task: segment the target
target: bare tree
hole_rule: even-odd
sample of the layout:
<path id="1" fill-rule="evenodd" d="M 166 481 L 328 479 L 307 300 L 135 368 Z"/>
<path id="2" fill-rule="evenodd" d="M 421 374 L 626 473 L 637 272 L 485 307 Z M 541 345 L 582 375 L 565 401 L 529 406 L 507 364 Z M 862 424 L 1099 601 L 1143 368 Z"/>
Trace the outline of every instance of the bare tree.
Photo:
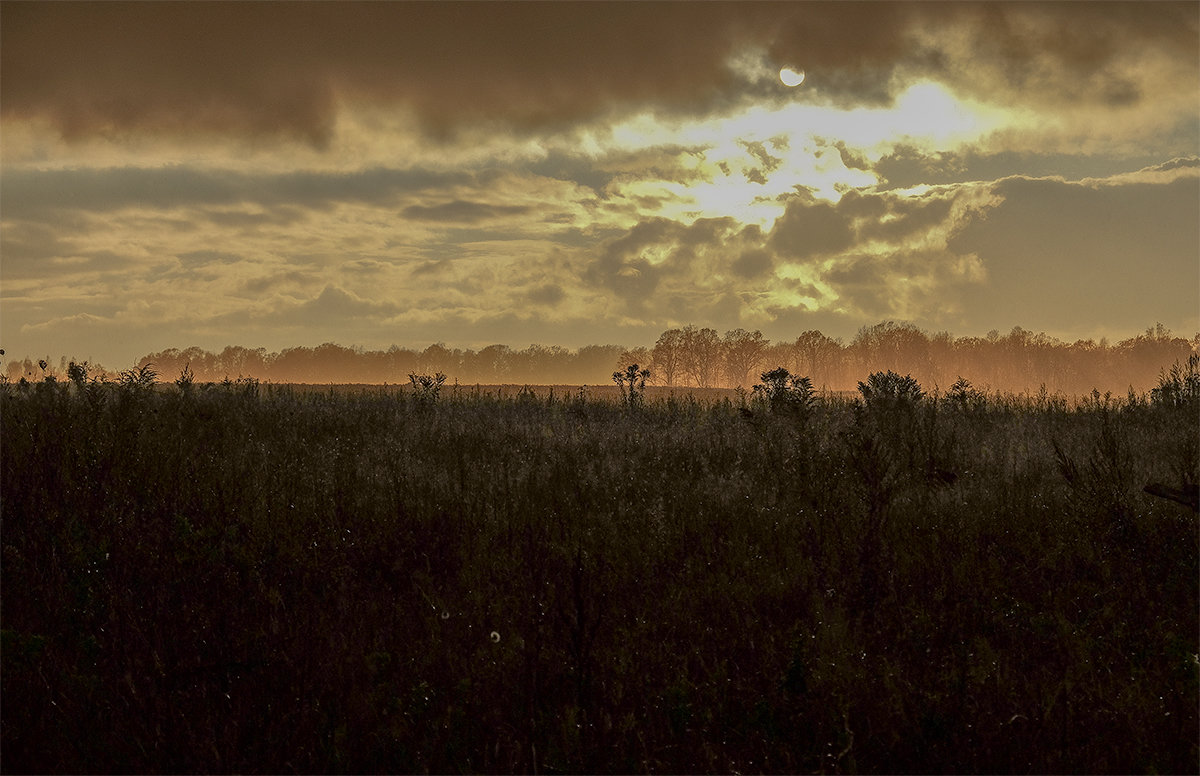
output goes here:
<path id="1" fill-rule="evenodd" d="M 651 352 L 650 357 L 651 369 L 654 374 L 661 376 L 664 385 L 673 386 L 682 373 L 683 348 L 683 332 L 679 329 L 670 329 L 663 332 Z"/>
<path id="2" fill-rule="evenodd" d="M 726 376 L 734 386 L 752 384 L 756 381 L 749 374 L 758 368 L 769 344 L 760 331 L 748 332 L 740 328 L 726 332 L 723 342 L 723 348 Z"/>
<path id="3" fill-rule="evenodd" d="M 698 387 L 712 387 L 723 362 L 723 348 L 721 340 L 716 331 L 710 328 L 698 328 L 690 324 L 682 330 L 683 356 L 682 371 L 695 382 Z"/>
<path id="4" fill-rule="evenodd" d="M 795 353 L 795 370 L 797 374 L 807 375 L 820 385 L 827 385 L 838 382 L 842 376 L 839 368 L 843 349 L 841 343 L 814 329 L 803 333 L 798 337 L 793 346 Z"/>

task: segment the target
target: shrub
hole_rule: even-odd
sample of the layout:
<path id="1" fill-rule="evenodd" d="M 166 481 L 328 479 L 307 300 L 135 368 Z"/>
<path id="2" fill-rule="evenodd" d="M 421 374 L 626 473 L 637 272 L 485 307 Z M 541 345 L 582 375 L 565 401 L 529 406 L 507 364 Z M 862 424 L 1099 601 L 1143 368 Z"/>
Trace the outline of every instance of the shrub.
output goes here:
<path id="1" fill-rule="evenodd" d="M 759 396 L 763 396 L 768 400 L 773 413 L 794 415 L 807 418 L 815 401 L 815 392 L 810 378 L 803 376 L 793 376 L 785 367 L 779 367 L 773 370 L 760 374 L 761 384 L 754 386 L 753 392 Z"/>
<path id="2" fill-rule="evenodd" d="M 985 393 L 973 387 L 970 381 L 960 376 L 942 399 L 946 406 L 964 412 L 981 410 L 985 408 L 987 401 Z"/>
<path id="3" fill-rule="evenodd" d="M 88 374 L 88 364 L 85 362 L 80 364 L 73 361 L 68 365 L 67 374 L 69 381 L 82 391 L 86 383 Z"/>
<path id="4" fill-rule="evenodd" d="M 924 393 L 919 383 L 910 375 L 901 376 L 890 370 L 886 372 L 876 372 L 869 375 L 867 381 L 858 383 L 858 388 L 867 407 L 876 406 L 915 405 L 923 398 Z"/>

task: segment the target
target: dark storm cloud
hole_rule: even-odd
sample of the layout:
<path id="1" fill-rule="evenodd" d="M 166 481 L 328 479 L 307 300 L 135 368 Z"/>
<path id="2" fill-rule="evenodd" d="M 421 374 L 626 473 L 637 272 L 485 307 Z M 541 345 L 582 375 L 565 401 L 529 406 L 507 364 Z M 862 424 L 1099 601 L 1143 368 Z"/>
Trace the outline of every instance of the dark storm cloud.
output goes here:
<path id="1" fill-rule="evenodd" d="M 67 136 L 134 127 L 292 134 L 319 145 L 328 141 L 335 125 L 335 92 L 412 104 L 434 129 L 463 120 L 498 117 L 519 124 L 534 124 L 591 114 L 611 100 L 669 100 L 686 104 L 728 78 L 721 60 L 742 25 L 733 5 L 681 8 L 656 4 L 492 3 L 234 3 L 104 4 L 6 5 L 4 13 L 2 87 L 6 115 L 48 114 Z"/>
<path id="2" fill-rule="evenodd" d="M 34 217 L 50 211 L 77 210 L 105 212 L 138 207 L 160 209 L 193 206 L 221 206 L 255 204 L 266 207 L 293 205 L 324 209 L 338 202 L 387 203 L 399 195 L 433 187 L 474 180 L 473 176 L 463 173 L 437 173 L 421 170 L 372 169 L 346 173 L 303 172 L 254 175 L 225 170 L 209 171 L 186 167 L 36 170 L 32 169 L 7 170 L 0 182 L 0 196 L 4 203 L 4 219 Z M 296 214 L 283 211 L 268 218 L 288 218 Z M 209 212 L 210 219 L 221 223 L 221 212 Z M 246 219 L 246 213 L 234 213 L 233 219 Z"/>
<path id="3" fill-rule="evenodd" d="M 805 88 L 834 101 L 886 103 L 893 68 L 954 78 L 968 91 L 992 88 L 953 56 L 945 40 L 968 39 L 972 61 L 982 60 L 988 75 L 1033 100 L 1086 100 L 1120 104 L 1139 100 L 1146 85 L 1110 66 L 1122 53 L 1144 47 L 1168 53 L 1196 70 L 1197 44 L 1195 4 L 712 3 L 5 3 L 0 28 L 0 110 L 6 118 L 44 116 L 67 138 L 134 129 L 294 136 L 321 147 L 336 131 L 338 102 L 343 97 L 409 105 L 432 130 L 445 131 L 465 122 L 496 118 L 525 128 L 585 118 L 619 105 L 686 110 L 729 101 L 750 88 L 725 65 L 729 55 L 746 45 L 762 47 L 775 62 L 793 62 L 811 73 Z"/>

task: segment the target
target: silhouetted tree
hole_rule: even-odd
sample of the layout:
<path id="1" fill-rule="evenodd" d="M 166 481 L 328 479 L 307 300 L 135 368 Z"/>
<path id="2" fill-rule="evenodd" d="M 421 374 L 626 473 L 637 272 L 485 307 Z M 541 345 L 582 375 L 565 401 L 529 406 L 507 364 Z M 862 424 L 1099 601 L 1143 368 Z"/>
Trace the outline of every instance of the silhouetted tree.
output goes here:
<path id="1" fill-rule="evenodd" d="M 803 333 L 797 338 L 793 346 L 795 353 L 794 373 L 807 375 L 819 385 L 839 385 L 844 378 L 842 366 L 843 348 L 840 342 L 831 338 L 816 330 L 811 330 Z"/>
<path id="2" fill-rule="evenodd" d="M 653 374 L 660 375 L 664 385 L 674 386 L 682 374 L 683 348 L 684 343 L 683 332 L 679 329 L 669 329 L 661 334 L 651 352 L 651 367 Z"/>
<path id="3" fill-rule="evenodd" d="M 760 331 L 748 332 L 740 328 L 726 332 L 722 345 L 726 374 L 731 384 L 736 386 L 751 383 L 747 378 L 752 370 L 758 367 L 769 344 Z"/>
<path id="4" fill-rule="evenodd" d="M 716 331 L 710 328 L 698 328 L 691 324 L 682 330 L 682 371 L 699 387 L 712 387 L 715 383 L 717 375 L 723 361 L 723 350 L 720 338 Z"/>
<path id="5" fill-rule="evenodd" d="M 625 371 L 632 365 L 650 364 L 651 360 L 651 351 L 645 347 L 636 347 L 629 349 L 623 350 L 617 362 L 617 369 L 621 371 Z"/>

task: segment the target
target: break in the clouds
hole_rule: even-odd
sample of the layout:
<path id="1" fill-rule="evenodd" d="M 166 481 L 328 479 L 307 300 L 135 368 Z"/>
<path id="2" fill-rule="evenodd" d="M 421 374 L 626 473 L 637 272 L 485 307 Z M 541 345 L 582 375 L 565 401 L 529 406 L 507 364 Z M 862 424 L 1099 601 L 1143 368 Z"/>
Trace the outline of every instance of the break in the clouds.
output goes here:
<path id="1" fill-rule="evenodd" d="M 89 357 L 119 366 L 150 350 L 193 344 L 281 347 L 330 341 L 374 347 L 429 344 L 652 342 L 664 328 L 685 324 L 754 329 L 781 340 L 815 327 L 839 337 L 886 318 L 969 335 L 1017 325 L 1063 337 L 1125 336 L 1159 321 L 1186 334 L 1200 328 L 1200 17 L 1194 3 L 499 3 L 6 3 L 0 7 L 0 337 L 8 353 Z M 778 80 L 782 66 L 803 68 L 807 78 L 793 89 Z"/>

